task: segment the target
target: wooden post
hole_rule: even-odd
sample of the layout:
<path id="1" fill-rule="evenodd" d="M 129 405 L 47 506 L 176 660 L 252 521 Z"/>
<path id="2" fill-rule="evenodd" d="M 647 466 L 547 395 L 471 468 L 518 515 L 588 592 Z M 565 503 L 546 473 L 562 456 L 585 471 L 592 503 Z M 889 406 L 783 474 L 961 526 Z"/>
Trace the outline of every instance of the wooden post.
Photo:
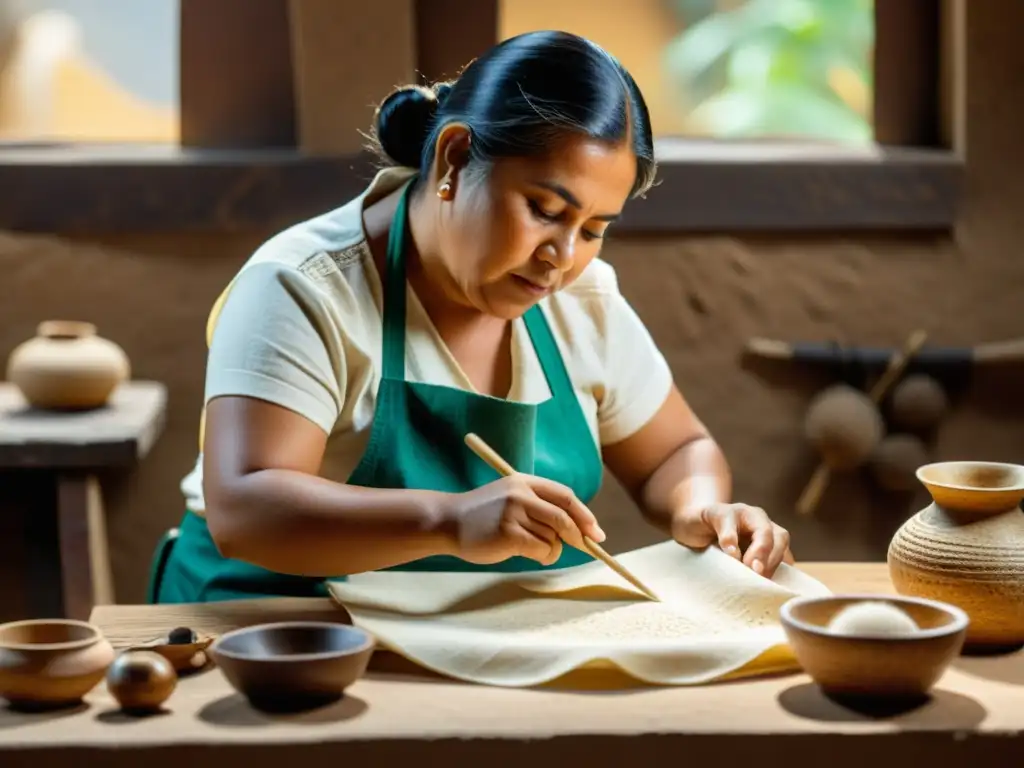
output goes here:
<path id="1" fill-rule="evenodd" d="M 939 79 L 940 0 L 875 0 L 876 37 L 874 55 L 874 96 L 873 121 L 876 142 L 883 145 L 933 147 L 939 144 L 940 127 L 939 110 Z"/>
<path id="2" fill-rule="evenodd" d="M 965 102 L 966 88 L 966 16 L 968 12 L 966 0 L 942 0 L 942 16 L 940 48 L 941 87 L 940 91 L 941 143 L 962 157 L 965 151 L 966 139 L 966 106 Z"/>
<path id="3" fill-rule="evenodd" d="M 464 66 L 498 42 L 500 0 L 419 0 L 416 4 L 416 33 L 417 69 L 422 80 L 427 83 L 455 78 Z"/>
<path id="4" fill-rule="evenodd" d="M 344 155 L 358 153 L 366 143 L 365 132 L 370 129 L 376 105 L 395 87 L 415 81 L 415 60 L 412 0 L 379 0 L 343 3 L 338 0 L 291 0 L 290 6 L 299 145 L 307 153 L 319 155 Z"/>
<path id="5" fill-rule="evenodd" d="M 182 146 L 208 148 L 294 147 L 296 137 L 291 42 L 287 0 L 180 0 L 180 139 Z"/>

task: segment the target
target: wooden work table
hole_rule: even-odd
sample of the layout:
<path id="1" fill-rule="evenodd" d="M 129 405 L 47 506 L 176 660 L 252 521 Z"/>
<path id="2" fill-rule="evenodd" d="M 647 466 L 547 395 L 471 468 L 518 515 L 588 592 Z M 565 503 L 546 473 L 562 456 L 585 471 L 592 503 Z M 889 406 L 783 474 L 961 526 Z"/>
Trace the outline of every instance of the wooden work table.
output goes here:
<path id="1" fill-rule="evenodd" d="M 228 685 L 216 668 L 182 680 L 163 714 L 139 720 L 121 714 L 101 683 L 80 709 L 61 714 L 23 715 L 0 709 L 0 763 L 4 768 L 80 766 L 89 760 L 107 766 L 279 766 L 299 768 L 410 765 L 530 766 L 626 766 L 630 763 L 699 766 L 712 759 L 732 768 L 813 767 L 949 766 L 1018 765 L 1024 757 L 1024 652 L 998 658 L 959 658 L 938 685 L 930 702 L 910 712 L 888 716 L 852 712 L 823 698 L 804 675 L 791 675 L 698 687 L 642 688 L 611 692 L 500 689 L 458 683 L 434 677 L 374 671 L 350 688 L 350 695 L 336 705 L 304 715 L 277 717 L 256 713 Z M 213 634 L 257 622 L 299 619 L 337 619 L 344 614 L 328 600 L 282 599 L 176 606 L 98 606 L 92 616 L 117 648 L 154 636 L 178 624 Z M 811 564 L 800 566 L 838 592 L 891 592 L 884 564 Z"/>

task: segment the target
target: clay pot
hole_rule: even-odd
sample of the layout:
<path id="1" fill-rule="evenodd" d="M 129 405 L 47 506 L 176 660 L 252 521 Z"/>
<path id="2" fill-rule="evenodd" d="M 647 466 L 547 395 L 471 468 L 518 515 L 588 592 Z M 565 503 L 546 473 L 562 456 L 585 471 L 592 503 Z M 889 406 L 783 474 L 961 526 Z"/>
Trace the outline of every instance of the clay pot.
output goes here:
<path id="1" fill-rule="evenodd" d="M 19 621 L 0 625 L 0 695 L 16 708 L 42 709 L 75 705 L 102 680 L 115 655 L 113 648 L 96 627 L 85 622 L 67 619 Z"/>
<path id="2" fill-rule="evenodd" d="M 1024 514 L 1018 505 L 1024 497 L 1024 466 L 990 462 L 955 461 L 922 465 L 916 475 L 932 495 L 933 503 L 904 523 L 892 539 L 887 555 L 891 579 L 898 593 L 948 602 L 961 608 L 971 617 L 964 649 L 970 652 L 1000 651 L 1024 645 Z"/>
<path id="3" fill-rule="evenodd" d="M 118 384 L 129 378 L 130 370 L 128 358 L 119 346 L 96 335 L 96 327 L 89 323 L 70 321 L 47 321 L 39 325 L 36 336 L 15 348 L 8 361 L 7 378 L 15 384 L 32 406 L 43 409 L 76 410 L 96 408 L 104 405 Z"/>

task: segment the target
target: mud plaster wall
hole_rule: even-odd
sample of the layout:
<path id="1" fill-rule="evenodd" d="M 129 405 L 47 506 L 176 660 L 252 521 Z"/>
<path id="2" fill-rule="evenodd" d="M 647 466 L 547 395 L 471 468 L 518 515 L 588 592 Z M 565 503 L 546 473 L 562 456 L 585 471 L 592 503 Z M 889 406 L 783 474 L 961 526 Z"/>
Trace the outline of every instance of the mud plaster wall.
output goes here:
<path id="1" fill-rule="evenodd" d="M 791 507 L 814 463 L 801 438 L 801 416 L 809 395 L 827 380 L 792 367 L 758 372 L 741 366 L 741 346 L 751 334 L 791 339 L 834 337 L 847 342 L 898 345 L 912 328 L 926 327 L 935 343 L 966 344 L 1015 336 L 1023 332 L 1019 286 L 1023 286 L 1024 186 L 1019 137 L 1024 135 L 1024 50 L 1015 31 L 1024 26 L 1024 3 L 972 3 L 968 95 L 969 161 L 965 206 L 956 240 L 905 237 L 705 238 L 633 239 L 608 244 L 607 257 L 617 268 L 623 288 L 666 353 L 683 390 L 725 448 L 735 472 L 736 498 L 763 506 L 794 533 L 794 550 L 801 559 L 881 559 L 891 531 L 924 502 L 922 494 L 902 499 L 880 496 L 856 478 L 834 482 L 816 518 L 796 519 Z M 177 521 L 183 508 L 177 484 L 194 462 L 204 374 L 204 325 L 209 307 L 221 288 L 267 232 L 243 236 L 124 236 L 73 240 L 0 233 L 0 357 L 32 333 L 37 321 L 53 317 L 89 319 L 128 350 L 137 377 L 164 380 L 171 390 L 167 431 L 143 466 L 128 479 L 106 481 L 105 488 L 116 585 L 120 602 L 142 601 L 152 547 L 160 534 Z M 940 434 L 937 457 L 1024 460 L 1019 370 L 978 374 Z M 617 551 L 642 545 L 653 535 L 612 482 L 594 505 Z M 5 586 L 0 613 L 16 612 L 12 588 L 24 555 L 13 535 L 0 536 L 0 576 Z M 0 497 L 14 498 L 19 487 L 9 475 L 0 480 Z M 14 532 L 9 517 L 0 528 Z"/>

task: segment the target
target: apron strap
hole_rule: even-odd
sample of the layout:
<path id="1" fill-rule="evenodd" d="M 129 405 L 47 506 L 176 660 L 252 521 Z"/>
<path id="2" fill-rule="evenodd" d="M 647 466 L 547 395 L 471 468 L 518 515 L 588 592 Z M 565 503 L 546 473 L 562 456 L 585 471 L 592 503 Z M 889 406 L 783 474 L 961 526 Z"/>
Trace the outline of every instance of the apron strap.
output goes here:
<path id="1" fill-rule="evenodd" d="M 407 209 L 409 197 L 414 184 L 410 181 L 400 198 L 394 214 L 388 240 L 385 269 L 382 341 L 382 378 L 401 381 L 405 379 L 405 345 L 407 293 L 405 260 L 406 244 L 409 238 Z"/>
<path id="2" fill-rule="evenodd" d="M 575 399 L 575 392 L 565 364 L 547 320 L 540 305 L 538 304 L 530 308 L 525 314 L 523 319 L 549 387 L 552 397 L 570 397 Z"/>

